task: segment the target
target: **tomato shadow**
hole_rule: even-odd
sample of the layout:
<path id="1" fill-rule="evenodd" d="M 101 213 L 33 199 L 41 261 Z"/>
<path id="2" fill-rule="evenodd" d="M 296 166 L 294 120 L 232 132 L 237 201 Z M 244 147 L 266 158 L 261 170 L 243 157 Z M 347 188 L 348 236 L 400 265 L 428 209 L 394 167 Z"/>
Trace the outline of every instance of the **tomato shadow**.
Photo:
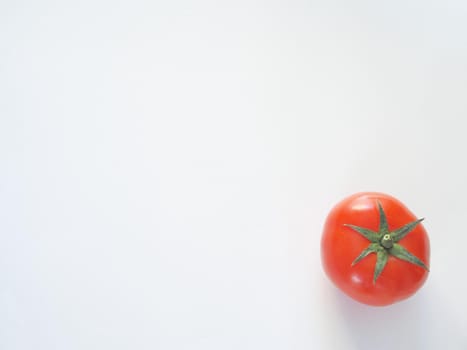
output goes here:
<path id="1" fill-rule="evenodd" d="M 373 307 L 361 304 L 351 299 L 339 291 L 335 290 L 335 299 L 338 309 L 342 316 L 344 325 L 348 332 L 345 337 L 354 343 L 349 345 L 349 349 L 376 349 L 380 350 L 393 349 L 443 349 L 446 344 L 446 340 L 462 331 L 460 325 L 452 324 L 453 316 L 453 310 L 446 310 L 441 300 L 432 289 L 428 290 L 425 285 L 426 290 L 422 290 L 414 296 L 405 301 L 384 307 Z"/>

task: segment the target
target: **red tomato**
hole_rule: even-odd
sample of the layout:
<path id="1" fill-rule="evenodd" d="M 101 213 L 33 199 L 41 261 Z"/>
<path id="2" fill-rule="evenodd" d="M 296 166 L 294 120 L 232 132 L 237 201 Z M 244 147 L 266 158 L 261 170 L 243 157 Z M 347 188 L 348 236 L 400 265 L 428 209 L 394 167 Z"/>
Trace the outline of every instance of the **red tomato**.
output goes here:
<path id="1" fill-rule="evenodd" d="M 377 306 L 389 305 L 407 298 L 416 292 L 423 284 L 427 277 L 430 252 L 429 240 L 426 231 L 418 219 L 397 199 L 386 194 L 369 192 L 355 194 L 338 203 L 330 212 L 325 223 L 321 244 L 322 264 L 327 275 L 336 286 L 350 297 L 362 303 Z"/>

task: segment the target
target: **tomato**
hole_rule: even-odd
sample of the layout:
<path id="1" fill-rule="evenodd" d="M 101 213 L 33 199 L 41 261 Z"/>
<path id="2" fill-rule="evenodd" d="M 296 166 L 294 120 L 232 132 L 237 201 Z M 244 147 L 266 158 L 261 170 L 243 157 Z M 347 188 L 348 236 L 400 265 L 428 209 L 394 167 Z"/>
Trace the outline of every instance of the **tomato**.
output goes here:
<path id="1" fill-rule="evenodd" d="M 397 199 L 387 194 L 372 192 L 364 192 L 355 194 L 343 200 L 332 209 L 327 218 L 324 226 L 321 243 L 321 255 L 324 271 L 330 279 L 339 289 L 352 298 L 362 303 L 375 306 L 385 306 L 406 299 L 415 293 L 427 280 L 430 252 L 429 238 L 421 222 L 424 219 L 418 219 Z"/>

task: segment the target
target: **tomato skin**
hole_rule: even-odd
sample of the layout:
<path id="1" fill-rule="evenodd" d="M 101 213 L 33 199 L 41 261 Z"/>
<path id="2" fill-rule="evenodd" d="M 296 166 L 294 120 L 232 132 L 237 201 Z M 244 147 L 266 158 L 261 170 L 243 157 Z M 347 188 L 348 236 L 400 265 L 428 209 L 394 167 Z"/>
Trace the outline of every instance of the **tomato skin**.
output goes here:
<path id="1" fill-rule="evenodd" d="M 370 254 L 352 266 L 354 260 L 370 243 L 367 239 L 343 224 L 349 224 L 359 226 L 378 231 L 379 225 L 379 215 L 377 203 L 380 202 L 385 211 L 390 231 L 397 229 L 417 219 L 400 201 L 390 195 L 374 192 L 361 192 L 346 198 L 340 202 L 332 209 L 327 218 L 324 226 L 321 243 L 321 255 L 323 267 L 326 274 L 337 287 L 350 297 L 362 303 L 375 306 L 385 306 L 406 299 L 415 293 L 424 283 L 428 275 L 428 271 L 409 262 L 390 256 L 385 267 L 375 283 L 373 283 L 373 277 L 376 261 L 376 254 Z M 429 239 L 423 225 L 419 224 L 407 235 L 398 242 L 429 267 L 430 250 Z"/>

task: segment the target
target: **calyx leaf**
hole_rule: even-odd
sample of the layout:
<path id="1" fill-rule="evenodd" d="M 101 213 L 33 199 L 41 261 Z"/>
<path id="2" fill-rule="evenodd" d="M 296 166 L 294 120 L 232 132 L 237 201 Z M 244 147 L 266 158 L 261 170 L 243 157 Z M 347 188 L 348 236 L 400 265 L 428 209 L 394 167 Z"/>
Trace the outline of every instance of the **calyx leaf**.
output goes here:
<path id="1" fill-rule="evenodd" d="M 379 242 L 380 238 L 379 234 L 369 229 L 353 225 L 348 224 L 344 224 L 344 226 L 346 226 L 359 233 L 366 238 L 372 242 L 375 243 Z"/>

